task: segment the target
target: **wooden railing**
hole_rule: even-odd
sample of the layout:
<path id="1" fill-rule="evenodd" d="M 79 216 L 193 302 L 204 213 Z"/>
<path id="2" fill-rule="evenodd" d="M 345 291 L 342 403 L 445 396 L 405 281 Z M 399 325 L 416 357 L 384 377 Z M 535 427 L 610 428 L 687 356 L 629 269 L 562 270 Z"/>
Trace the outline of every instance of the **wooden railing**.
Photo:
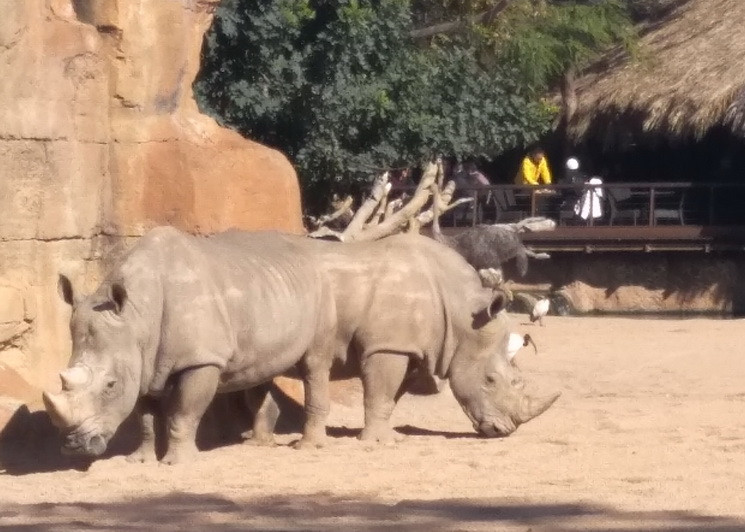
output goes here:
<path id="1" fill-rule="evenodd" d="M 654 226 L 660 225 L 727 226 L 745 226 L 745 184 L 719 183 L 630 183 L 604 183 L 600 185 L 578 184 L 566 184 L 543 186 L 498 185 L 462 188 L 456 191 L 457 196 L 474 198 L 472 202 L 461 206 L 443 216 L 442 225 L 446 227 L 492 223 L 512 222 L 530 216 L 546 216 L 556 220 L 559 226 Z M 398 188 L 392 191 L 392 197 L 405 193 L 409 188 Z"/>

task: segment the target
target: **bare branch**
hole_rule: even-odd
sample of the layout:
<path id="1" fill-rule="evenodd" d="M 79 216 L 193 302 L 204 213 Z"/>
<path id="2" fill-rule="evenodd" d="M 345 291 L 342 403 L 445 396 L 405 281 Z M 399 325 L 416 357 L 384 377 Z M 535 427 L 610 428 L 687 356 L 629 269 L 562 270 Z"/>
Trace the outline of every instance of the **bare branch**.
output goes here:
<path id="1" fill-rule="evenodd" d="M 470 203 L 474 201 L 474 198 L 461 198 L 456 201 L 447 205 L 446 207 L 442 209 L 440 213 L 441 215 L 453 209 L 458 206 L 466 203 Z"/>
<path id="2" fill-rule="evenodd" d="M 419 212 L 429 199 L 431 194 L 430 190 L 436 179 L 437 173 L 437 166 L 433 163 L 427 164 L 427 166 L 415 191 L 410 201 L 401 207 L 402 208 L 385 219 L 382 223 L 372 226 L 363 231 L 345 231 L 343 235 L 345 241 L 365 241 L 376 240 L 393 234 L 399 232 L 404 229 L 412 218 L 416 217 Z M 362 210 L 362 206 L 358 213 Z"/>
<path id="3" fill-rule="evenodd" d="M 375 179 L 370 195 L 363 203 L 358 210 L 347 227 L 342 234 L 343 240 L 354 240 L 354 235 L 362 230 L 366 222 L 372 215 L 376 208 L 387 194 L 390 189 L 389 176 L 388 172 L 386 172 Z"/>
<path id="4" fill-rule="evenodd" d="M 461 198 L 439 210 L 439 216 L 441 216 L 445 213 L 463 204 L 473 202 L 475 198 Z M 434 213 L 432 208 L 419 214 L 417 218 L 421 226 L 425 226 L 433 222 L 434 218 Z"/>
<path id="5" fill-rule="evenodd" d="M 394 213 L 399 210 L 403 206 L 406 196 L 402 196 L 402 197 L 392 201 L 388 203 L 385 214 L 384 218 L 387 219 Z"/>
<path id="6" fill-rule="evenodd" d="M 344 241 L 342 233 L 333 230 L 325 226 L 323 226 L 314 231 L 307 235 L 312 238 L 323 239 L 331 239 L 339 241 Z"/>
<path id="7" fill-rule="evenodd" d="M 478 273 L 484 287 L 494 289 L 500 289 L 504 283 L 504 276 L 501 268 L 488 268 L 478 270 Z"/>
<path id="8" fill-rule="evenodd" d="M 319 229 L 321 226 L 326 225 L 339 220 L 344 217 L 352 218 L 354 213 L 352 207 L 354 202 L 353 197 L 349 195 L 340 200 L 335 195 L 332 201 L 332 206 L 335 210 L 329 214 L 323 215 L 317 218 L 311 216 L 307 216 L 308 221 L 313 229 Z"/>
<path id="9" fill-rule="evenodd" d="M 406 230 L 407 233 L 418 234 L 420 234 L 419 233 L 421 229 L 421 224 L 417 216 L 414 217 L 410 219 L 409 218 L 408 226 Z"/>
<path id="10" fill-rule="evenodd" d="M 471 25 L 482 23 L 489 24 L 510 5 L 511 0 L 501 0 L 489 9 L 480 13 L 465 18 L 465 19 L 438 24 L 423 28 L 413 30 L 409 33 L 409 37 L 413 39 L 420 39 L 430 37 L 439 34 L 445 34 L 459 32 Z"/>
<path id="11" fill-rule="evenodd" d="M 519 233 L 529 232 L 548 231 L 555 230 L 556 226 L 556 222 L 555 221 L 545 217 L 528 217 L 516 223 L 500 224 L 492 224 L 492 227 L 503 228 Z"/>
<path id="12" fill-rule="evenodd" d="M 378 206 L 371 222 L 376 225 L 380 223 L 384 218 L 387 210 L 388 194 L 387 193 Z"/>
<path id="13" fill-rule="evenodd" d="M 384 218 L 386 213 L 388 198 L 391 188 L 391 183 L 387 183 L 385 189 L 385 193 L 383 197 L 378 204 L 370 220 L 367 225 L 378 225 Z"/>

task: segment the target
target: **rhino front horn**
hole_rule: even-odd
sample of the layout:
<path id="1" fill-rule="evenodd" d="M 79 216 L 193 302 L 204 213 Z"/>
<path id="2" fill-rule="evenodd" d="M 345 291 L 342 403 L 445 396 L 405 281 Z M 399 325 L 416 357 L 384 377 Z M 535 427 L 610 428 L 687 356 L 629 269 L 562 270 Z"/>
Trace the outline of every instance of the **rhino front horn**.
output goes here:
<path id="1" fill-rule="evenodd" d="M 538 399 L 525 395 L 520 402 L 520 407 L 517 413 L 517 419 L 521 424 L 527 422 L 541 414 L 554 404 L 555 401 L 562 395 L 559 391 L 544 398 Z"/>
<path id="2" fill-rule="evenodd" d="M 42 396 L 46 410 L 50 417 L 52 423 L 56 428 L 65 429 L 70 425 L 71 417 L 71 413 L 69 405 L 65 397 L 60 394 L 51 394 L 44 392 Z"/>
<path id="3" fill-rule="evenodd" d="M 86 366 L 80 365 L 76 365 L 65 370 L 60 373 L 60 378 L 63 390 L 68 391 L 80 388 L 89 383 L 92 377 L 90 369 Z"/>

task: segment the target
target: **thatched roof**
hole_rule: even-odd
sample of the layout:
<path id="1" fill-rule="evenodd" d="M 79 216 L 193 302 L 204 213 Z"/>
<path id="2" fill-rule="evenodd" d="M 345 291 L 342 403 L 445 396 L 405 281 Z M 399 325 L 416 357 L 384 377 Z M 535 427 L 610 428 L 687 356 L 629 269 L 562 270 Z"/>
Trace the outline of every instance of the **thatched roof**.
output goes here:
<path id="1" fill-rule="evenodd" d="M 689 0 L 641 36 L 637 57 L 631 58 L 619 52 L 606 58 L 578 81 L 578 108 L 569 126 L 569 136 L 576 141 L 592 139 L 600 141 L 606 146 L 626 144 L 644 139 L 662 138 L 673 139 L 692 138 L 699 139 L 714 127 L 725 126 L 738 136 L 745 137 L 745 0 Z"/>

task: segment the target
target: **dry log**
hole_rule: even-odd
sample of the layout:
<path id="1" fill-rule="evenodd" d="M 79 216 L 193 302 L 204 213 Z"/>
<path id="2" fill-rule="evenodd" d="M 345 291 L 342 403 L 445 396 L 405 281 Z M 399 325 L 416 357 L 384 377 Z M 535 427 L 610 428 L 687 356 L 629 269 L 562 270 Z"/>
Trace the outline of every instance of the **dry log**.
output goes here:
<path id="1" fill-rule="evenodd" d="M 331 230 L 336 225 L 342 224 L 343 228 L 347 226 L 353 217 L 354 213 L 353 207 L 354 201 L 353 197 L 349 195 L 343 198 L 334 195 L 331 204 L 333 210 L 331 213 L 318 217 L 308 216 L 306 217 L 312 229 L 319 229 L 324 226 L 330 226 Z"/>
<path id="2" fill-rule="evenodd" d="M 373 214 L 380 203 L 390 190 L 389 176 L 388 172 L 386 172 L 374 180 L 370 195 L 363 203 L 357 211 L 349 224 L 342 234 L 344 240 L 348 240 L 354 235 L 362 231 L 366 222 Z"/>

